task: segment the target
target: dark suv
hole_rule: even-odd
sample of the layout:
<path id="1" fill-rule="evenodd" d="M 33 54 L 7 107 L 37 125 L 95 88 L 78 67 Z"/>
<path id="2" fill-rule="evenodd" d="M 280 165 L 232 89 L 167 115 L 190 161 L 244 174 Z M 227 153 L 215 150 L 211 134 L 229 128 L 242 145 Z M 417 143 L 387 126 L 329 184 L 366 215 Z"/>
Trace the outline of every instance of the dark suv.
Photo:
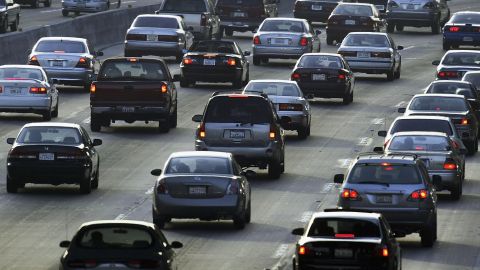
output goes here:
<path id="1" fill-rule="evenodd" d="M 225 36 L 232 36 L 234 31 L 243 32 L 252 31 L 258 28 L 265 18 L 278 16 L 278 9 L 277 4 L 280 0 L 217 0 L 215 9 L 221 20 L 221 27 L 225 32 Z"/>
<path id="2" fill-rule="evenodd" d="M 214 93 L 207 104 L 203 115 L 195 115 L 192 120 L 200 123 L 196 133 L 195 147 L 197 151 L 210 151 L 229 152 L 233 154 L 242 167 L 258 167 L 262 169 L 268 168 L 269 177 L 276 179 L 284 172 L 285 160 L 285 151 L 284 132 L 280 125 L 281 124 L 273 105 L 266 95 L 246 94 L 223 94 Z"/>
<path id="3" fill-rule="evenodd" d="M 365 153 L 358 156 L 349 168 L 345 182 L 343 173 L 335 175 L 334 183 L 343 183 L 338 201 L 337 207 L 351 211 L 369 211 L 383 214 L 398 237 L 413 233 L 420 233 L 422 246 L 431 247 L 437 238 L 437 198 L 435 185 L 441 189 L 441 176 L 433 175 L 431 180 L 424 161 L 412 154 L 393 154 Z"/>

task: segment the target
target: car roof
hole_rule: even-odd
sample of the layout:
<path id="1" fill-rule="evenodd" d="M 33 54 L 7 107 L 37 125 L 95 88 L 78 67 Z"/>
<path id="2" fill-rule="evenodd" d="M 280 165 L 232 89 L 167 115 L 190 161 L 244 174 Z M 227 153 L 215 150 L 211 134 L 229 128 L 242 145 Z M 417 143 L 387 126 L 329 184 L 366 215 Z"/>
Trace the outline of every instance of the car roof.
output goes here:
<path id="1" fill-rule="evenodd" d="M 461 14 L 479 14 L 480 16 L 480 12 L 474 11 L 460 11 L 456 12 L 452 15 Z"/>
<path id="2" fill-rule="evenodd" d="M 480 51 L 468 50 L 450 50 L 446 52 L 445 55 L 449 54 L 458 53 L 465 53 L 476 54 L 480 54 Z"/>
<path id="3" fill-rule="evenodd" d="M 110 57 L 108 58 L 103 60 L 102 63 L 106 61 L 112 61 L 125 60 L 132 59 L 132 58 L 142 61 L 149 60 L 157 61 L 165 63 L 165 62 L 162 58 L 154 56 L 150 56 L 134 57 L 114 56 L 116 57 Z"/>
<path id="4" fill-rule="evenodd" d="M 260 98 L 266 100 L 268 100 L 268 97 L 265 96 L 252 93 L 248 93 L 230 92 L 231 93 L 225 92 L 221 92 L 219 93 L 214 93 L 211 98 L 222 97 L 249 97 Z"/>
<path id="5" fill-rule="evenodd" d="M 378 213 L 359 212 L 347 211 L 331 211 L 327 212 L 316 212 L 312 215 L 312 219 L 319 218 L 339 218 L 370 219 L 379 219 L 381 215 Z"/>
<path id="6" fill-rule="evenodd" d="M 257 79 L 253 80 L 250 80 L 249 83 L 259 82 L 272 83 L 282 83 L 298 85 L 296 81 L 287 80 L 277 79 Z"/>
<path id="7" fill-rule="evenodd" d="M 182 151 L 178 152 L 175 152 L 171 154 L 170 153 L 170 158 L 187 157 L 214 157 L 225 158 L 229 158 L 233 155 L 231 153 L 214 151 Z"/>
<path id="8" fill-rule="evenodd" d="M 454 83 L 470 85 L 471 83 L 471 82 L 459 80 L 436 80 L 432 82 L 431 83 L 431 84 L 435 84 L 448 83 Z"/>
<path id="9" fill-rule="evenodd" d="M 417 97 L 441 97 L 454 98 L 458 98 L 465 99 L 465 96 L 461 95 L 453 94 L 444 94 L 434 93 L 431 93 L 427 94 L 417 94 L 413 96 L 412 100 Z"/>
<path id="10" fill-rule="evenodd" d="M 157 18 L 161 17 L 168 18 L 181 19 L 179 20 L 183 19 L 179 16 L 175 15 L 159 14 L 140 14 L 142 15 L 138 15 L 137 18 L 142 17 L 152 17 Z"/>
<path id="11" fill-rule="evenodd" d="M 340 2 L 338 5 L 338 6 L 343 5 L 348 5 L 363 6 L 367 6 L 371 7 L 375 5 L 368 3 L 354 3 L 344 2 Z"/>
<path id="12" fill-rule="evenodd" d="M 70 37 L 43 37 L 39 39 L 39 41 L 43 41 L 48 40 L 57 41 L 61 40 L 62 41 L 72 41 L 85 42 L 88 40 L 84 38 Z"/>
<path id="13" fill-rule="evenodd" d="M 421 131 L 407 131 L 403 132 L 398 132 L 392 135 L 392 139 L 393 137 L 404 136 L 434 136 L 447 137 L 449 136 L 445 133 L 441 132 Z"/>
<path id="14" fill-rule="evenodd" d="M 0 68 L 25 68 L 42 70 L 44 69 L 40 66 L 32 65 L 25 65 L 15 64 L 12 64 L 8 65 L 1 65 Z"/>
<path id="15" fill-rule="evenodd" d="M 376 35 L 388 37 L 388 34 L 387 33 L 377 32 L 351 32 L 347 35 Z"/>
<path id="16" fill-rule="evenodd" d="M 411 119 L 424 120 L 437 120 L 450 121 L 450 118 L 445 116 L 426 115 L 415 115 L 413 116 L 400 116 L 395 119 L 394 122 L 398 120 L 407 120 Z"/>
<path id="17" fill-rule="evenodd" d="M 305 53 L 301 56 L 303 57 L 304 56 L 328 56 L 343 57 L 339 54 L 335 53 Z"/>
<path id="18" fill-rule="evenodd" d="M 397 164 L 413 164 L 415 163 L 417 158 L 416 155 L 411 154 L 393 153 L 395 154 L 385 153 L 378 153 L 374 152 L 376 153 L 361 153 L 357 156 L 357 160 L 356 163 L 364 164 L 365 163 L 380 163 L 387 162 Z"/>
<path id="19" fill-rule="evenodd" d="M 468 73 L 469 74 L 480 74 L 480 71 L 476 70 L 471 70 L 473 71 L 467 71 L 464 75 Z"/>
<path id="20" fill-rule="evenodd" d="M 30 127 L 64 127 L 75 128 L 79 129 L 80 127 L 80 125 L 75 123 L 55 122 L 38 122 L 34 123 L 29 123 L 24 125 L 23 128 Z"/>
<path id="21" fill-rule="evenodd" d="M 280 21 L 287 20 L 291 21 L 306 22 L 306 20 L 304 19 L 288 17 L 275 17 L 271 18 L 267 18 L 263 21 Z"/>
<path id="22" fill-rule="evenodd" d="M 154 229 L 154 224 L 147 222 L 143 221 L 129 220 L 95 220 L 97 221 L 92 221 L 84 223 L 79 227 L 81 228 L 85 228 L 90 226 L 105 225 L 131 225 L 140 226 L 142 227 Z"/>

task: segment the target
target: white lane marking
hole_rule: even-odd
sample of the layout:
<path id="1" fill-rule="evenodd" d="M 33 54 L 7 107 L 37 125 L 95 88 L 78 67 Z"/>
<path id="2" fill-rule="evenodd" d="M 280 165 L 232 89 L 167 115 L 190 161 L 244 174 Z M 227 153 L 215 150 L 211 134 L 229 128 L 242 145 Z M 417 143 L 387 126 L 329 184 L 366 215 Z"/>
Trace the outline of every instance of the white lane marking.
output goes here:
<path id="1" fill-rule="evenodd" d="M 415 46 L 410 46 L 405 48 L 402 50 L 407 50 L 417 47 Z"/>
<path id="2" fill-rule="evenodd" d="M 329 193 L 329 192 L 335 185 L 335 183 L 326 183 L 323 187 L 321 193 Z"/>
<path id="3" fill-rule="evenodd" d="M 125 214 L 122 214 L 118 215 L 116 218 L 115 216 L 115 220 L 122 220 L 126 218 L 126 215 Z"/>
<path id="4" fill-rule="evenodd" d="M 87 118 L 82 121 L 82 123 L 87 124 L 89 124 L 91 121 L 90 117 Z"/>
<path id="5" fill-rule="evenodd" d="M 41 13 L 48 13 L 61 11 L 63 9 L 52 9 L 54 10 L 49 10 L 41 11 Z"/>
<path id="6" fill-rule="evenodd" d="M 152 187 L 148 189 L 145 193 L 146 195 L 150 195 L 153 194 L 154 188 L 155 187 Z"/>
<path id="7" fill-rule="evenodd" d="M 354 160 L 350 159 L 338 159 L 337 162 L 338 163 L 337 167 L 344 168 L 348 168 L 351 163 Z"/>
<path id="8" fill-rule="evenodd" d="M 409 103 L 406 101 L 402 101 L 400 102 L 394 106 L 397 108 L 404 107 Z"/>
<path id="9" fill-rule="evenodd" d="M 374 118 L 371 122 L 371 124 L 376 125 L 383 125 L 385 122 L 384 118 Z"/>
<path id="10" fill-rule="evenodd" d="M 281 244 L 277 249 L 272 257 L 277 259 L 283 257 L 286 253 L 288 250 L 289 245 L 287 244 Z"/>
<path id="11" fill-rule="evenodd" d="M 371 144 L 373 140 L 372 138 L 368 137 L 362 137 L 364 138 L 360 138 L 358 143 L 357 144 L 357 145 L 362 146 L 367 146 L 371 145 Z"/>
<path id="12" fill-rule="evenodd" d="M 302 214 L 302 216 L 297 220 L 300 222 L 305 223 L 309 221 L 310 221 L 311 218 L 314 212 L 310 211 L 307 211 Z"/>

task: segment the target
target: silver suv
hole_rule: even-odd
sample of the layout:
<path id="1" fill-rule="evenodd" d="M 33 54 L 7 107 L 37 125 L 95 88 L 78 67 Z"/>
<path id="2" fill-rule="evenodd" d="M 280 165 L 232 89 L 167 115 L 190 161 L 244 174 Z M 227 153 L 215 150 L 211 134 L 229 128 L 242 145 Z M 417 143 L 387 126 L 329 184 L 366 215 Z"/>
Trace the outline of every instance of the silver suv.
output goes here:
<path id="1" fill-rule="evenodd" d="M 398 238 L 412 233 L 420 233 L 422 246 L 431 247 L 437 238 L 437 198 L 435 186 L 441 187 L 441 177 L 434 174 L 431 180 L 424 162 L 415 155 L 410 154 L 391 154 L 365 153 L 358 156 L 349 169 L 345 182 L 343 174 L 337 174 L 334 179 L 334 183 L 343 183 L 337 205 L 338 208 L 351 211 L 365 211 L 383 213 Z"/>
<path id="2" fill-rule="evenodd" d="M 197 151 L 210 151 L 231 152 L 242 167 L 258 167 L 262 169 L 268 168 L 269 177 L 276 179 L 284 172 L 285 162 L 285 149 L 284 132 L 281 126 L 281 121 L 277 114 L 273 105 L 266 95 L 246 94 L 223 94 L 214 93 L 206 105 L 203 115 L 195 115 L 192 120 L 200 123 L 196 133 L 195 147 Z"/>

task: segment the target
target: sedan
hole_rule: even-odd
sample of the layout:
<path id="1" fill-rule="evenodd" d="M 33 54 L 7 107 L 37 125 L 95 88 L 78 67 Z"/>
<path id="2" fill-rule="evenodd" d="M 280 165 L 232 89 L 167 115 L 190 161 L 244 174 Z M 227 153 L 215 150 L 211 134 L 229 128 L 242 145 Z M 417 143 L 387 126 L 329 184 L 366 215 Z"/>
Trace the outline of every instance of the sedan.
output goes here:
<path id="1" fill-rule="evenodd" d="M 327 36 L 326 40 L 328 45 L 332 45 L 335 40 L 339 44 L 347 34 L 351 32 L 379 32 L 382 27 L 383 27 L 384 23 L 380 16 L 379 12 L 373 4 L 353 3 L 339 3 L 337 7 L 332 12 L 328 19 L 326 28 Z"/>
<path id="2" fill-rule="evenodd" d="M 437 66 L 436 73 L 436 78 L 443 80 L 457 80 L 461 79 L 466 72 L 471 71 L 480 71 L 480 51 L 466 50 L 451 50 L 446 52 L 441 60 L 434 60 L 431 64 Z"/>
<path id="3" fill-rule="evenodd" d="M 354 75 L 349 66 L 343 57 L 337 54 L 317 53 L 310 53 L 302 56 L 297 62 L 291 74 L 291 80 L 296 81 L 300 87 L 304 95 L 308 98 L 313 98 L 317 97 L 326 98 L 342 98 L 345 105 L 353 102 L 353 93 L 355 81 Z"/>
<path id="4" fill-rule="evenodd" d="M 454 14 L 451 19 L 447 22 L 443 28 L 443 49 L 448 51 L 451 47 L 456 49 L 460 46 L 480 46 L 480 12 L 468 11 L 462 11 Z"/>
<path id="5" fill-rule="evenodd" d="M 28 65 L 5 65 L 0 67 L 0 111 L 5 112 L 30 113 L 34 113 L 42 115 L 44 121 L 50 121 L 52 117 L 57 117 L 59 104 L 58 92 L 51 79 L 50 81 L 43 69 L 39 67 Z"/>
<path id="6" fill-rule="evenodd" d="M 462 80 L 463 81 L 469 82 L 473 84 L 476 88 L 476 89 L 480 91 L 480 71 L 468 71 L 463 75 Z"/>
<path id="7" fill-rule="evenodd" d="M 125 43 L 125 57 L 132 57 L 146 55 L 169 56 L 175 56 L 178 63 L 182 59 L 184 52 L 193 42 L 193 34 L 188 31 L 194 28 L 187 28 L 183 20 L 180 16 L 164 15 L 139 15 L 133 22 L 131 26 L 127 31 Z"/>
<path id="8" fill-rule="evenodd" d="M 42 2 L 45 8 L 46 7 L 50 7 L 52 3 L 52 0 L 14 0 L 14 4 L 15 3 L 23 5 L 29 5 L 33 8 L 37 8 L 39 7 L 39 3 Z"/>
<path id="9" fill-rule="evenodd" d="M 231 153 L 203 151 L 197 152 L 178 152 L 171 154 L 166 163 L 163 171 L 159 169 L 152 170 L 151 174 L 158 177 L 154 187 L 152 215 L 154 224 L 161 228 L 173 218 L 198 218 L 206 220 L 233 219 L 234 226 L 238 229 L 243 229 L 251 218 L 251 190 L 246 175 L 255 173 L 251 171 L 243 172 Z"/>
<path id="10" fill-rule="evenodd" d="M 103 52 L 97 52 L 93 51 L 87 40 L 82 38 L 66 37 L 45 37 L 38 40 L 29 56 L 28 64 L 40 66 L 44 68 L 49 78 L 54 79 L 60 84 L 79 86 L 83 86 L 85 91 L 89 91 L 94 75 L 98 69 L 97 56 L 103 56 Z"/>
<path id="11" fill-rule="evenodd" d="M 175 249 L 182 248 L 183 244 L 176 241 L 169 243 L 163 233 L 158 227 L 151 223 L 141 221 L 123 220 L 101 220 L 83 223 L 70 241 L 61 241 L 59 246 L 66 249 L 60 260 L 60 270 L 89 269 L 142 269 L 173 270 L 177 269 L 177 263 Z"/>
<path id="12" fill-rule="evenodd" d="M 8 138 L 7 143 L 12 145 L 7 157 L 7 179 L 6 183 L 7 192 L 12 193 L 16 193 L 19 188 L 24 188 L 26 183 L 45 184 L 59 185 L 62 184 L 79 184 L 81 193 L 90 193 L 92 188 L 94 189 L 98 188 L 99 180 L 99 155 L 95 147 L 102 144 L 102 140 L 98 139 L 91 140 L 88 134 L 84 128 L 77 124 L 63 123 L 33 123 L 24 125 L 16 138 Z"/>
<path id="13" fill-rule="evenodd" d="M 82 12 L 91 13 L 103 11 L 110 9 L 111 3 L 115 0 L 96 0 L 92 1 L 88 0 L 62 0 L 62 16 L 68 16 L 69 12 L 73 12 L 78 15 Z M 119 8 L 121 4 L 121 0 L 118 0 L 116 7 Z"/>
<path id="14" fill-rule="evenodd" d="M 208 82 L 232 82 L 234 88 L 240 88 L 249 82 L 249 63 L 246 57 L 250 55 L 249 51 L 242 51 L 235 41 L 211 41 L 202 41 L 196 42 L 190 47 L 188 52 L 183 57 L 182 63 L 180 65 L 181 76 L 180 83 L 180 87 L 188 87 L 195 84 L 197 81 Z"/>
<path id="15" fill-rule="evenodd" d="M 351 68 L 354 72 L 360 72 L 370 74 L 379 74 L 386 73 L 387 77 L 387 80 L 391 81 L 395 79 L 399 79 L 401 75 L 401 54 L 398 52 L 403 49 L 403 46 L 396 46 L 394 41 L 389 35 L 384 33 L 362 32 L 355 32 L 347 35 L 337 52 L 342 55 L 348 63 Z"/>
<path id="16" fill-rule="evenodd" d="M 278 115 L 282 120 L 282 128 L 286 130 L 296 130 L 300 139 L 305 139 L 310 135 L 311 123 L 311 110 L 309 102 L 305 99 L 303 94 L 298 85 L 295 81 L 279 80 L 251 80 L 242 92 L 245 94 L 250 94 L 255 93 L 267 95 L 274 105 Z"/>
<path id="17" fill-rule="evenodd" d="M 319 36 L 321 32 L 320 30 L 313 30 L 313 27 L 304 19 L 282 18 L 266 18 L 260 26 L 258 31 L 253 38 L 253 64 L 258 66 L 262 62 L 267 63 L 270 58 L 296 59 L 305 53 L 314 52 L 320 52 L 321 46 Z"/>
<path id="18" fill-rule="evenodd" d="M 296 0 L 294 7 L 293 14 L 295 18 L 300 18 L 308 20 L 310 22 L 326 22 L 328 18 L 333 10 L 342 0 Z"/>

